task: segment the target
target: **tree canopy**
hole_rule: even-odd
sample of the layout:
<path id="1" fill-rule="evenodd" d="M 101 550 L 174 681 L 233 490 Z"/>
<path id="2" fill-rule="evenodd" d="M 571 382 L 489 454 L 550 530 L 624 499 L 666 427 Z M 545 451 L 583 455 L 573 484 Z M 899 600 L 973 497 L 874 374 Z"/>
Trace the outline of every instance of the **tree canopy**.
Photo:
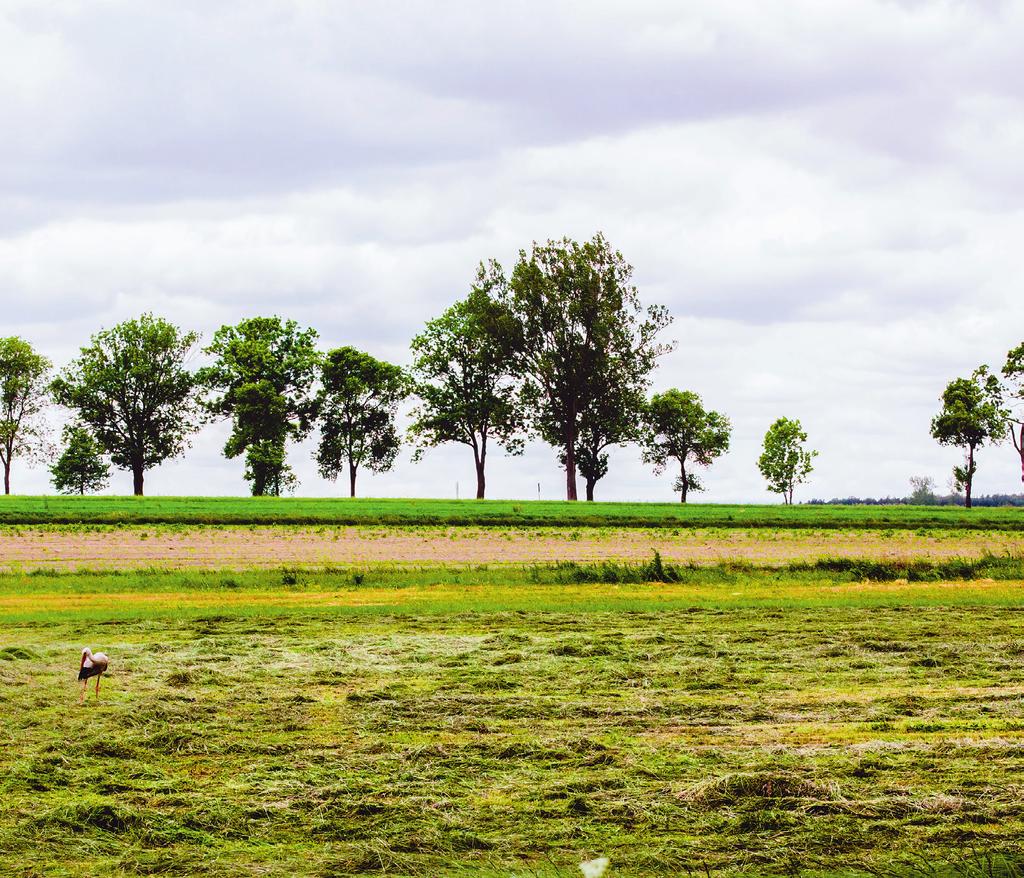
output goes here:
<path id="1" fill-rule="evenodd" d="M 446 443 L 459 443 L 472 449 L 477 485 L 476 498 L 485 498 L 485 466 L 492 440 L 514 454 L 521 453 L 523 446 L 523 416 L 509 343 L 512 334 L 511 317 L 505 307 L 496 300 L 493 291 L 503 289 L 504 279 L 500 265 L 492 262 L 480 265 L 475 283 L 467 297 L 448 308 L 441 316 L 428 322 L 424 330 L 412 340 L 414 391 L 419 398 L 408 432 L 419 445 L 417 459 L 424 449 Z"/>
<path id="2" fill-rule="evenodd" d="M 641 307 L 635 287 L 631 285 L 632 268 L 599 233 L 592 240 L 581 243 L 567 239 L 533 245 L 531 252 L 521 251 L 503 300 L 516 322 L 512 346 L 516 363 L 524 378 L 524 398 L 532 430 L 557 449 L 566 472 L 566 499 L 577 500 L 577 473 L 583 433 L 585 454 L 591 452 L 588 468 L 592 481 L 603 475 L 608 463 L 602 449 L 634 437 L 629 427 L 639 421 L 639 411 L 629 410 L 644 399 L 657 358 L 670 347 L 657 342 L 657 335 L 671 321 L 666 309 L 659 306 Z"/>
<path id="3" fill-rule="evenodd" d="M 46 429 L 41 416 L 49 399 L 49 386 L 50 360 L 36 352 L 28 342 L 18 337 L 0 338 L 0 462 L 3 466 L 5 495 L 11 493 L 11 468 L 16 457 L 41 457 L 46 447 Z"/>
<path id="4" fill-rule="evenodd" d="M 317 460 L 321 474 L 332 481 L 347 466 L 351 496 L 355 497 L 357 473 L 361 466 L 375 472 L 385 472 L 392 467 L 401 445 L 395 421 L 398 404 L 407 397 L 411 389 L 409 379 L 401 368 L 373 357 L 352 347 L 343 347 L 330 351 L 324 358 L 321 375 L 321 389 L 317 399 L 321 436 L 317 452 Z"/>
<path id="5" fill-rule="evenodd" d="M 1016 408 L 1007 410 L 1008 424 L 1011 440 L 1020 460 L 1022 481 L 1024 481 L 1024 412 L 1022 408 L 1024 404 L 1024 342 L 1009 352 L 1002 370 L 1003 375 L 1009 382 L 1008 392 L 1010 397 L 1010 403 Z"/>
<path id="6" fill-rule="evenodd" d="M 246 454 L 245 478 L 249 481 L 253 496 L 279 495 L 296 483 L 286 460 L 286 443 L 303 438 L 310 430 L 315 410 L 315 401 L 310 393 L 321 360 L 316 345 L 318 335 L 314 329 L 300 329 L 296 321 L 273 316 L 249 318 L 233 326 L 221 326 L 205 351 L 215 357 L 215 363 L 199 371 L 199 378 L 208 394 L 204 406 L 211 415 L 232 418 L 232 430 L 223 452 L 229 459 Z"/>
<path id="7" fill-rule="evenodd" d="M 962 448 L 965 452 L 965 465 L 953 467 L 954 479 L 958 488 L 965 491 L 965 506 L 970 509 L 973 479 L 977 469 L 976 450 L 987 442 L 999 443 L 1005 436 L 1009 416 L 1002 404 L 1002 389 L 996 376 L 990 373 L 986 366 L 981 366 L 968 378 L 958 378 L 949 382 L 941 397 L 942 408 L 932 421 L 931 434 L 940 444 Z"/>
<path id="8" fill-rule="evenodd" d="M 110 474 L 110 468 L 103 457 L 103 450 L 88 429 L 80 425 L 72 424 L 66 426 L 63 431 L 63 451 L 50 469 L 54 486 L 61 493 L 82 495 L 99 491 L 106 487 Z"/>
<path id="9" fill-rule="evenodd" d="M 715 411 L 706 410 L 699 394 L 674 388 L 653 396 L 646 410 L 645 420 L 647 429 L 644 443 L 643 460 L 653 465 L 657 473 L 662 473 L 671 460 L 679 465 L 680 473 L 674 484 L 684 504 L 690 491 L 704 491 L 704 486 L 693 471 L 693 466 L 708 467 L 730 447 L 731 424 L 727 417 Z"/>
<path id="10" fill-rule="evenodd" d="M 135 495 L 143 494 L 145 470 L 183 453 L 190 435 L 199 425 L 195 376 L 185 367 L 199 336 L 194 332 L 185 332 L 165 320 L 148 313 L 97 333 L 74 361 L 62 371 L 52 385 L 54 397 L 62 405 L 74 410 L 82 423 L 89 427 L 116 467 L 131 470 Z"/>
<path id="11" fill-rule="evenodd" d="M 767 481 L 769 490 L 782 495 L 786 504 L 792 504 L 795 485 L 804 483 L 813 469 L 813 458 L 818 455 L 818 451 L 808 450 L 804 447 L 808 437 L 799 420 L 782 417 L 774 422 L 765 435 L 762 452 L 758 461 L 759 470 Z"/>

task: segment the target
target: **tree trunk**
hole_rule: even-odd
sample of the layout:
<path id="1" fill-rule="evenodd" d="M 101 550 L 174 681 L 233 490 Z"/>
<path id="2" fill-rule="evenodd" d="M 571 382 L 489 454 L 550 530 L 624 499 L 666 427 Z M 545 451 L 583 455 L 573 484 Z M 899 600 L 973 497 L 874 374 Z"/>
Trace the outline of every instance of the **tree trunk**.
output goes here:
<path id="1" fill-rule="evenodd" d="M 349 465 L 350 497 L 355 499 L 356 493 L 356 484 L 357 468 L 350 460 Z"/>
<path id="2" fill-rule="evenodd" d="M 592 502 L 594 501 L 594 495 L 596 483 L 596 480 L 586 476 L 586 500 Z"/>
<path id="3" fill-rule="evenodd" d="M 578 501 L 576 477 L 577 472 L 575 452 L 575 436 L 573 430 L 567 427 L 566 432 L 566 451 L 565 460 L 567 501 Z"/>
<path id="4" fill-rule="evenodd" d="M 485 499 L 485 461 L 474 453 L 475 457 L 476 478 L 477 482 L 476 499 Z"/>
<path id="5" fill-rule="evenodd" d="M 141 463 L 133 463 L 132 467 L 133 477 L 133 492 L 135 496 L 143 496 L 144 492 L 144 469 Z"/>
<path id="6" fill-rule="evenodd" d="M 11 493 L 10 488 L 10 473 L 11 465 L 9 457 L 4 464 L 4 491 L 5 495 L 9 495 Z"/>
<path id="7" fill-rule="evenodd" d="M 680 502 L 684 504 L 687 502 L 688 484 L 685 467 L 685 463 L 681 462 L 680 467 L 681 474 L 680 483 L 681 487 Z"/>
<path id="8" fill-rule="evenodd" d="M 968 461 L 965 483 L 965 508 L 969 509 L 972 508 L 972 486 L 974 471 L 974 445 L 969 446 Z"/>
<path id="9" fill-rule="evenodd" d="M 1024 483 L 1024 422 L 1019 424 L 1020 429 L 1019 442 L 1014 431 L 1014 425 L 1011 425 L 1010 432 L 1013 443 L 1019 455 L 1021 464 L 1021 478 Z"/>

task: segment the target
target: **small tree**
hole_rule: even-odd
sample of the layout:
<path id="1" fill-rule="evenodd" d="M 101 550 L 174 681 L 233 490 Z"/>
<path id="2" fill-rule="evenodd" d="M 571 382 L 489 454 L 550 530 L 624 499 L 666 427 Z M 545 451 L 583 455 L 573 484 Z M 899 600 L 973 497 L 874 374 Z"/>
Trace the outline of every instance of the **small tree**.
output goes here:
<path id="1" fill-rule="evenodd" d="M 3 466 L 5 495 L 11 493 L 10 475 L 13 461 L 16 457 L 43 457 L 46 431 L 41 417 L 48 400 L 50 361 L 36 352 L 29 343 L 18 337 L 0 338 L 0 462 Z"/>
<path id="2" fill-rule="evenodd" d="M 1008 413 L 1008 424 L 1010 436 L 1014 447 L 1020 460 L 1022 482 L 1024 482 L 1024 412 L 1021 407 L 1024 403 L 1024 342 L 1009 352 L 1002 370 L 1003 375 L 1011 382 L 1008 391 L 1012 401 L 1016 406 L 1015 410 Z"/>
<path id="3" fill-rule="evenodd" d="M 911 505 L 934 505 L 938 502 L 938 498 L 936 494 L 936 484 L 933 478 L 925 476 L 914 476 L 909 479 L 912 491 L 908 501 Z"/>
<path id="4" fill-rule="evenodd" d="M 316 457 L 322 476 L 333 481 L 347 465 L 351 497 L 355 496 L 358 469 L 363 466 L 374 472 L 385 472 L 391 468 L 401 445 L 395 422 L 398 404 L 410 394 L 410 381 L 400 367 L 384 362 L 351 347 L 344 347 L 330 351 L 325 357 L 321 375 L 322 387 L 317 399 L 321 436 Z"/>
<path id="5" fill-rule="evenodd" d="M 817 451 L 804 449 L 808 437 L 799 420 L 782 417 L 776 420 L 765 434 L 762 454 L 758 461 L 759 470 L 768 483 L 769 491 L 782 494 L 785 504 L 792 504 L 795 485 L 804 483 L 813 469 L 812 459 L 818 455 Z"/>
<path id="6" fill-rule="evenodd" d="M 51 387 L 58 403 L 76 411 L 80 421 L 89 428 L 116 466 L 132 471 L 134 495 L 143 495 L 145 470 L 181 454 L 187 446 L 189 435 L 199 426 L 195 376 L 185 367 L 199 334 L 181 331 L 178 327 L 149 313 L 128 321 L 94 335 L 89 346 L 82 348 L 80 356 L 63 370 Z"/>
<path id="7" fill-rule="evenodd" d="M 110 474 L 110 468 L 103 457 L 103 450 L 88 429 L 80 425 L 70 425 L 65 427 L 62 434 L 64 449 L 55 463 L 50 469 L 54 486 L 61 493 L 82 495 L 99 491 L 107 486 Z"/>
<path id="8" fill-rule="evenodd" d="M 678 462 L 680 472 L 674 486 L 680 493 L 680 502 L 686 503 L 689 491 L 702 491 L 704 487 L 693 471 L 693 466 L 708 467 L 729 448 L 731 427 L 729 419 L 717 412 L 706 410 L 698 394 L 673 388 L 652 398 L 646 410 L 647 435 L 644 442 L 643 461 L 654 466 L 656 474 L 663 472 L 669 461 Z"/>
<path id="9" fill-rule="evenodd" d="M 968 378 L 956 378 L 948 384 L 941 397 L 942 409 L 932 422 L 931 434 L 940 444 L 965 448 L 965 465 L 954 467 L 954 481 L 964 492 L 966 508 L 971 508 L 973 479 L 977 468 L 975 451 L 987 442 L 997 444 L 1005 437 L 1008 415 L 1002 405 L 1002 389 L 996 376 L 990 373 L 986 366 L 981 366 Z"/>
<path id="10" fill-rule="evenodd" d="M 608 447 L 641 441 L 645 406 L 645 385 L 622 376 L 614 363 L 592 383 L 592 398 L 580 416 L 575 447 L 575 459 L 578 472 L 584 479 L 586 501 L 594 501 L 596 483 L 608 473 Z M 566 452 L 563 448 L 559 453 L 559 461 L 564 468 L 567 464 Z M 548 429 L 541 432 L 553 436 L 553 431 Z"/>
<path id="11" fill-rule="evenodd" d="M 250 483 L 253 496 L 276 495 L 292 488 L 296 481 L 286 462 L 286 445 L 289 440 L 299 440 L 308 434 L 316 408 L 310 392 L 321 360 L 316 348 L 317 332 L 312 329 L 300 329 L 295 321 L 274 316 L 249 318 L 234 326 L 221 326 L 205 351 L 215 357 L 215 363 L 199 371 L 198 377 L 209 395 L 204 404 L 210 415 L 232 418 L 232 431 L 223 451 L 229 459 L 246 454 L 245 477 Z"/>
<path id="12" fill-rule="evenodd" d="M 490 443 L 497 442 L 514 455 L 523 450 L 523 419 L 517 393 L 518 382 L 513 374 L 508 342 L 510 332 L 508 312 L 492 297 L 492 291 L 504 283 L 500 266 L 493 262 L 479 267 L 475 284 L 467 298 L 449 308 L 439 317 L 427 323 L 424 332 L 414 338 L 411 344 L 414 360 L 415 392 L 422 402 L 412 412 L 414 420 L 408 431 L 420 446 L 416 453 L 417 460 L 425 448 L 451 442 L 463 444 L 472 449 L 477 483 L 476 497 L 481 500 L 485 495 L 485 466 Z"/>

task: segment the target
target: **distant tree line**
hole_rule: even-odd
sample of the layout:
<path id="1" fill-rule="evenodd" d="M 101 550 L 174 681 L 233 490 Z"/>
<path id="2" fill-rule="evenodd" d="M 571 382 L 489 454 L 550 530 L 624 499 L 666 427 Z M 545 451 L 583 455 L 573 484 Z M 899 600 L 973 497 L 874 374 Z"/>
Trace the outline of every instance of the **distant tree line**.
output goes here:
<path id="1" fill-rule="evenodd" d="M 7 494 L 15 458 L 53 458 L 44 410 L 51 400 L 73 414 L 50 472 L 59 491 L 84 493 L 104 488 L 112 466 L 132 473 L 134 494 L 143 495 L 148 470 L 183 454 L 196 430 L 215 420 L 231 424 L 224 455 L 244 460 L 244 475 L 254 495 L 279 495 L 293 490 L 297 480 L 286 459 L 289 444 L 317 434 L 315 461 L 325 479 L 347 478 L 350 496 L 355 496 L 359 471 L 384 472 L 392 467 L 404 441 L 412 443 L 416 460 L 440 444 L 459 443 L 472 452 L 477 497 L 485 497 L 487 456 L 498 446 L 511 455 L 521 454 L 528 440 L 540 439 L 553 447 L 566 476 L 566 499 L 577 500 L 577 481 L 583 479 L 586 499 L 593 500 L 597 483 L 609 473 L 609 448 L 634 442 L 657 473 L 672 468 L 681 502 L 703 487 L 701 472 L 730 449 L 730 418 L 706 407 L 698 393 L 673 388 L 651 395 L 653 369 L 673 345 L 659 338 L 672 321 L 665 307 L 641 305 L 630 266 L 600 233 L 589 241 L 553 240 L 521 251 L 510 273 L 494 260 L 481 263 L 469 293 L 427 324 L 411 343 L 411 366 L 404 368 L 348 346 L 320 351 L 318 332 L 277 316 L 248 318 L 217 330 L 205 347 L 197 334 L 149 313 L 96 333 L 73 361 L 53 377 L 50 362 L 20 338 L 0 339 L 0 455 Z M 769 488 L 791 504 L 795 487 L 808 479 L 814 457 L 799 421 L 781 417 L 768 430 L 758 465 Z M 410 401 L 412 422 L 403 435 L 398 426 L 398 410 Z M 191 368 L 200 351 L 208 364 Z"/>

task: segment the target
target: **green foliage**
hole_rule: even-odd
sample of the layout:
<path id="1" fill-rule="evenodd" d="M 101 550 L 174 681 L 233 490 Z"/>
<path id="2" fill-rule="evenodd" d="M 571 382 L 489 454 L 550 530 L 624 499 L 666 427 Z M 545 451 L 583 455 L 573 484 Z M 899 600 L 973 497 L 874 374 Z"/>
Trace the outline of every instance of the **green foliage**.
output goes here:
<path id="1" fill-rule="evenodd" d="M 791 420 L 782 416 L 771 425 L 764 438 L 763 451 L 758 461 L 759 470 L 768 483 L 769 491 L 782 494 L 785 503 L 791 505 L 793 501 L 793 492 L 796 485 L 804 483 L 813 469 L 812 460 L 818 455 L 818 451 L 808 451 L 803 447 L 808 438 L 799 420 Z"/>
<path id="2" fill-rule="evenodd" d="M 527 416 L 535 432 L 559 450 L 567 481 L 567 500 L 577 499 L 576 470 L 581 462 L 587 468 L 588 496 L 592 496 L 593 483 L 607 471 L 606 447 L 634 438 L 650 376 L 658 357 L 669 349 L 655 340 L 671 318 L 662 306 L 641 307 L 635 287 L 631 285 L 632 268 L 601 234 L 582 244 L 566 239 L 533 245 L 531 252 L 521 251 L 503 299 L 516 321 L 512 343 L 517 365 L 523 376 Z"/>
<path id="3" fill-rule="evenodd" d="M 287 441 L 300 439 L 309 433 L 315 410 L 311 389 L 321 360 L 316 348 L 317 335 L 314 329 L 300 329 L 296 321 L 273 317 L 248 318 L 233 326 L 221 326 L 205 351 L 217 358 L 213 365 L 200 370 L 198 377 L 208 393 L 205 406 L 210 415 L 232 418 L 232 431 L 223 451 L 229 459 L 246 453 L 245 478 L 249 481 L 254 496 L 277 496 L 294 487 L 296 480 L 286 462 Z"/>
<path id="4" fill-rule="evenodd" d="M 48 400 L 49 372 L 52 364 L 48 359 L 37 353 L 29 343 L 18 337 L 0 338 L 0 462 L 4 470 L 4 494 L 10 494 L 10 473 L 15 457 L 39 458 L 46 452 L 46 429 L 41 417 Z"/>
<path id="5" fill-rule="evenodd" d="M 942 408 L 932 421 L 931 434 L 941 444 L 965 449 L 965 465 L 954 467 L 953 475 L 956 488 L 965 490 L 965 505 L 970 508 L 973 479 L 977 469 L 975 452 L 987 442 L 998 443 L 1005 437 L 1008 417 L 1002 401 L 1002 389 L 996 376 L 990 373 L 986 366 L 981 366 L 968 378 L 956 378 L 948 384 L 941 397 Z"/>
<path id="6" fill-rule="evenodd" d="M 644 461 L 654 466 L 656 473 L 662 473 L 670 460 L 677 462 L 681 470 L 675 486 L 685 504 L 689 491 L 703 491 L 703 486 L 693 472 L 686 469 L 689 462 L 702 467 L 708 467 L 729 448 L 731 428 L 730 420 L 719 412 L 706 410 L 698 394 L 673 388 L 652 398 L 645 411 L 646 432 L 643 455 Z"/>
<path id="7" fill-rule="evenodd" d="M 183 331 L 165 320 L 148 313 L 95 334 L 89 346 L 81 348 L 80 356 L 63 370 L 51 387 L 57 402 L 75 411 L 80 421 L 89 428 L 116 466 L 133 471 L 134 494 L 143 494 L 144 471 L 181 454 L 187 446 L 189 436 L 199 425 L 195 378 L 185 366 L 199 337 L 197 333 Z"/>
<path id="8" fill-rule="evenodd" d="M 321 377 L 321 390 L 317 398 L 317 409 L 320 419 L 321 439 L 316 453 L 321 475 L 334 481 L 346 465 L 349 475 L 351 496 L 355 496 L 357 472 L 361 466 L 376 472 L 385 472 L 392 467 L 401 445 L 395 422 L 398 404 L 410 394 L 410 381 L 402 369 L 350 347 L 343 347 L 330 351 L 324 358 Z"/>
<path id="9" fill-rule="evenodd" d="M 103 450 L 92 434 L 86 427 L 79 425 L 68 425 L 62 430 L 64 449 L 55 463 L 50 469 L 54 486 L 61 493 L 82 495 L 99 491 L 107 486 L 110 474 L 110 468 L 103 457 Z"/>
<path id="10" fill-rule="evenodd" d="M 523 448 L 523 419 L 508 341 L 511 336 L 510 314 L 492 295 L 505 284 L 500 267 L 494 262 L 480 266 L 474 287 L 467 297 L 427 324 L 424 332 L 414 338 L 411 344 L 414 360 L 415 393 L 421 401 L 414 411 L 410 433 L 419 445 L 417 459 L 425 448 L 453 442 L 468 446 L 473 450 L 477 479 L 477 498 L 485 496 L 485 464 L 490 441 L 494 440 L 511 453 L 520 454 Z"/>

